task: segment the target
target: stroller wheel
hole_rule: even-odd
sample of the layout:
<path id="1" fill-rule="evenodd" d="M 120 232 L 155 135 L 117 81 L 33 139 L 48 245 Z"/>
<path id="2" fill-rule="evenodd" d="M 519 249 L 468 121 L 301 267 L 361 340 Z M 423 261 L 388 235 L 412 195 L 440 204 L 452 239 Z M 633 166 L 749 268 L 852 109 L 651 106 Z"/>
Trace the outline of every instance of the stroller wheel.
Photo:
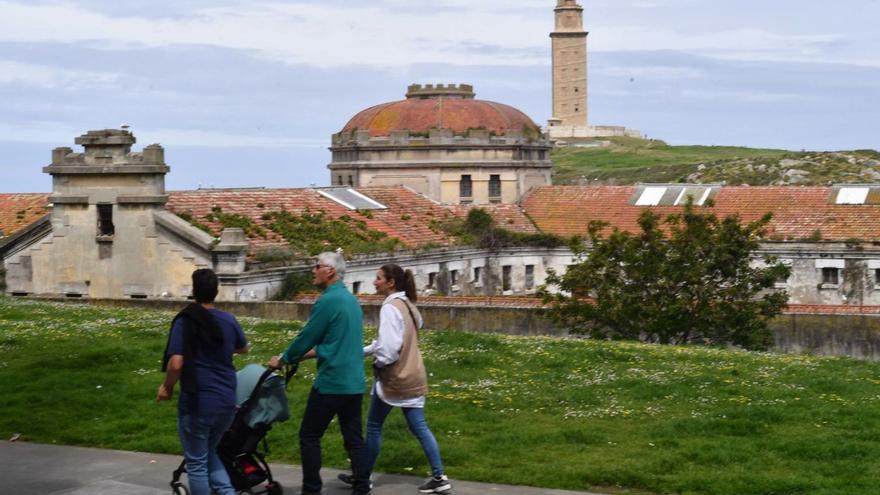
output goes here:
<path id="1" fill-rule="evenodd" d="M 184 485 L 180 484 L 176 484 L 172 485 L 172 487 L 174 495 L 189 495 L 189 491 L 188 490 Z"/>
<path id="2" fill-rule="evenodd" d="M 284 491 L 282 486 L 278 481 L 274 481 L 271 483 L 267 484 L 267 495 L 283 495 Z"/>

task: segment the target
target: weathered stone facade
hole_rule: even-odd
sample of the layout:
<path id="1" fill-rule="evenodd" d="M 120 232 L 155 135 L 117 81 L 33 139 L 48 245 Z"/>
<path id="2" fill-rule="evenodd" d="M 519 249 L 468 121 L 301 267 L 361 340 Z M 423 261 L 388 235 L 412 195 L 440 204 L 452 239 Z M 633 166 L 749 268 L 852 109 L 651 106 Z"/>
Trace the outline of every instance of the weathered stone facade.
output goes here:
<path id="1" fill-rule="evenodd" d="M 373 107 L 355 116 L 343 130 L 332 137 L 331 183 L 335 185 L 370 186 L 403 185 L 444 204 L 470 204 L 515 203 L 531 188 L 551 183 L 550 145 L 537 126 L 521 112 L 505 105 L 475 100 L 472 85 L 411 85 L 408 90 L 406 100 Z"/>
<path id="2" fill-rule="evenodd" d="M 6 271 L 6 292 L 13 294 L 59 294 L 71 297 L 122 298 L 185 297 L 191 293 L 190 275 L 195 268 L 210 267 L 221 273 L 243 271 L 247 244 L 241 231 L 229 230 L 218 241 L 163 208 L 167 199 L 164 178 L 169 169 L 164 160 L 164 149 L 156 144 L 148 146 L 140 153 L 130 152 L 136 138 L 126 130 L 91 131 L 75 140 L 85 148 L 85 153 L 76 153 L 66 146 L 52 151 L 52 163 L 42 169 L 53 178 L 53 191 L 49 198 L 52 212 L 27 228 L 3 240 L 0 251 Z"/>

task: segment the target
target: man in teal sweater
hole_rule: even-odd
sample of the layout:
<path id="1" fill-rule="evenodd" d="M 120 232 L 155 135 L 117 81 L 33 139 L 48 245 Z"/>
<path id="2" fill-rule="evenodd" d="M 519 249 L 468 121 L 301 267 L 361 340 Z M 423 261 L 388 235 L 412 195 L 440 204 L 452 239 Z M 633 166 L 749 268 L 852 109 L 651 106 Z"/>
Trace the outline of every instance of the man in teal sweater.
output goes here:
<path id="1" fill-rule="evenodd" d="M 352 494 L 359 495 L 371 493 L 370 481 L 365 468 L 365 451 L 362 433 L 361 408 L 365 386 L 365 377 L 363 363 L 363 314 L 357 299 L 347 290 L 343 282 L 345 267 L 345 260 L 339 253 L 327 252 L 319 254 L 313 267 L 314 284 L 323 291 L 313 307 L 309 320 L 284 353 L 271 359 L 268 367 L 276 368 L 311 357 L 317 357 L 317 375 L 310 393 L 299 432 L 303 474 L 303 495 L 319 494 L 322 487 L 321 472 L 321 439 L 333 417 L 338 416 L 345 447 L 351 460 L 355 481 Z"/>

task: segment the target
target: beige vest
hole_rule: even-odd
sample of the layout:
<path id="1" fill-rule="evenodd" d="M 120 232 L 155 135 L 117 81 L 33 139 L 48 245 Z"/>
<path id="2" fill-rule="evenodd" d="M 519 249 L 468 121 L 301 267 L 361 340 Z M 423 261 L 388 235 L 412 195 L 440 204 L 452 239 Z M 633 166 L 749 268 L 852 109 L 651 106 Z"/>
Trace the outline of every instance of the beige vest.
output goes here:
<path id="1" fill-rule="evenodd" d="M 410 312 L 417 318 L 421 317 L 416 307 L 408 302 L 398 298 L 389 302 L 400 311 L 403 317 L 404 325 L 403 343 L 398 360 L 391 365 L 377 371 L 377 377 L 381 382 L 384 395 L 390 400 L 399 400 L 417 396 L 426 395 L 428 390 L 427 381 L 427 375 L 418 345 L 418 339 L 417 324 Z"/>

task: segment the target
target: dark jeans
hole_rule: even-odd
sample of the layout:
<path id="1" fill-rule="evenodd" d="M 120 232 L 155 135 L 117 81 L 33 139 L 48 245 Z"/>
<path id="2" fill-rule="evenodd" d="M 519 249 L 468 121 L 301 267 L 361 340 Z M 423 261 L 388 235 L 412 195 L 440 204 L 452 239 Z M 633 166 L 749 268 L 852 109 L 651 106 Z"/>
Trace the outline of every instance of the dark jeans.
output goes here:
<path id="1" fill-rule="evenodd" d="M 338 416 L 345 447 L 351 461 L 355 481 L 352 493 L 359 494 L 369 492 L 369 475 L 366 468 L 366 451 L 362 434 L 361 411 L 363 395 L 340 395 L 322 394 L 313 388 L 310 393 L 299 432 L 301 458 L 303 473 L 303 492 L 321 492 L 322 484 L 320 475 L 321 461 L 321 439 L 334 416 Z"/>

